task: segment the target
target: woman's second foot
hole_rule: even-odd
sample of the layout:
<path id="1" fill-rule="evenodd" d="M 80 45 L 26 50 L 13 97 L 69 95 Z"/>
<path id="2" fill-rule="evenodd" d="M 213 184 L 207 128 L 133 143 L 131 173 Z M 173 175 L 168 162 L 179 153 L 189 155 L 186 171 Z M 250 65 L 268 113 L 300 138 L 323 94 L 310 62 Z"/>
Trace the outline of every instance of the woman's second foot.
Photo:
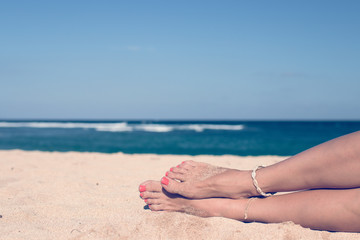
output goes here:
<path id="1" fill-rule="evenodd" d="M 149 207 L 153 211 L 162 211 L 179 212 L 183 212 L 194 215 L 204 217 L 213 217 L 218 216 L 231 218 L 241 220 L 243 220 L 243 213 L 247 199 L 223 199 L 219 198 L 209 199 L 188 199 L 176 194 L 172 194 L 163 189 L 159 181 L 148 180 L 144 182 L 139 186 L 140 196 Z"/>
<path id="2" fill-rule="evenodd" d="M 139 188 L 140 196 L 152 211 L 161 211 L 178 212 L 182 212 L 203 217 L 208 217 L 212 216 L 210 213 L 199 209 L 197 209 L 193 206 L 194 200 L 187 199 L 181 196 L 176 194 L 172 194 L 163 189 L 159 181 L 148 180 L 142 183 Z"/>
<path id="3" fill-rule="evenodd" d="M 161 180 L 162 187 L 172 194 L 179 194 L 185 197 L 196 199 L 215 197 L 239 198 L 253 196 L 257 194 L 252 184 L 251 175 L 251 171 L 242 171 L 233 169 L 229 169 L 215 166 L 209 164 L 192 161 L 185 161 L 176 167 L 170 169 Z"/>

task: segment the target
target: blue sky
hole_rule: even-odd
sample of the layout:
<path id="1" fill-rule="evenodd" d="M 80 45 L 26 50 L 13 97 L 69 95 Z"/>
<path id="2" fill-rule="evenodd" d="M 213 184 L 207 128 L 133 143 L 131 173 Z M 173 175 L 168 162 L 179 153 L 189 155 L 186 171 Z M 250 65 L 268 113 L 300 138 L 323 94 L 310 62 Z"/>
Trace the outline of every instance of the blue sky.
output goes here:
<path id="1" fill-rule="evenodd" d="M 360 1 L 348 1 L 94 1 L 0 1 L 0 118 L 101 119 L 312 119 L 339 119 L 360 120 L 360 114 Z"/>

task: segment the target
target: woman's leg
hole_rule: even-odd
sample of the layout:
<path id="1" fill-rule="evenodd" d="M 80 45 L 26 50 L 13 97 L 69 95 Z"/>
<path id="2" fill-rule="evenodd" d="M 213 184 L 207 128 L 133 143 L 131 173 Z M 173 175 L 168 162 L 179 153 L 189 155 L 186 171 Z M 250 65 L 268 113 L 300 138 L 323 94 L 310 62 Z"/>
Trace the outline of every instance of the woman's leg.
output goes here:
<path id="1" fill-rule="evenodd" d="M 293 193 L 255 200 L 249 209 L 248 215 L 251 220 L 260 222 L 275 223 L 289 221 L 314 229 L 323 230 L 339 231 L 360 232 L 360 188 L 353 189 L 328 190 L 312 190 Z"/>
<path id="2" fill-rule="evenodd" d="M 256 172 L 259 185 L 264 192 L 271 192 L 290 191 L 319 188 L 349 188 L 360 187 L 360 131 L 328 141 L 278 163 L 265 168 L 260 169 Z M 258 195 L 253 185 L 251 178 L 251 171 L 242 171 L 231 169 L 221 169 L 221 171 L 210 171 L 214 167 L 210 165 L 191 161 L 187 161 L 174 168 L 161 181 L 162 185 L 168 192 L 177 193 L 190 198 L 198 198 L 221 197 L 235 198 L 253 196 Z"/>
<path id="3" fill-rule="evenodd" d="M 149 206 L 152 211 L 172 211 L 183 212 L 204 217 L 224 217 L 244 221 L 245 211 L 247 211 L 248 221 L 256 221 L 270 223 L 276 223 L 290 221 L 313 229 L 337 231 L 341 231 L 360 232 L 360 189 L 332 190 L 314 190 L 287 194 L 265 198 L 245 199 L 247 198 L 235 199 L 214 198 L 208 199 L 187 199 L 180 196 L 168 193 L 162 189 L 160 182 L 154 181 L 147 181 L 143 183 L 147 190 L 140 193 L 142 197 Z"/>

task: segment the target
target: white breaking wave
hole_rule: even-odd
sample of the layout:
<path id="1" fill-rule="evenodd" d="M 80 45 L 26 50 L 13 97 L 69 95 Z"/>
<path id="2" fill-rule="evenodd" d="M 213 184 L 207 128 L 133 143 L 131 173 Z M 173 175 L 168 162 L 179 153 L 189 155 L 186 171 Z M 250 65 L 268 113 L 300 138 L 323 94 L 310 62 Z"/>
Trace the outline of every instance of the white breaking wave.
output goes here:
<path id="1" fill-rule="evenodd" d="M 188 125 L 181 125 L 177 128 L 180 130 L 193 130 L 199 132 L 201 132 L 205 130 L 243 130 L 245 126 L 241 125 L 231 125 L 205 124 L 190 124 Z"/>
<path id="2" fill-rule="evenodd" d="M 174 127 L 170 126 L 171 125 L 157 124 L 139 124 L 134 126 L 135 130 L 141 130 L 149 132 L 169 132 L 174 130 Z"/>
<path id="3" fill-rule="evenodd" d="M 30 128 L 68 128 L 66 129 L 75 128 L 90 129 L 94 129 L 98 131 L 115 132 L 145 131 L 148 132 L 170 132 L 175 130 L 182 131 L 192 131 L 201 132 L 205 130 L 220 130 L 237 131 L 245 129 L 243 125 L 236 125 L 214 124 L 134 124 L 129 124 L 125 122 L 115 123 L 88 123 L 66 122 L 0 122 L 0 128 L 23 128 L 21 127 Z"/>
<path id="4" fill-rule="evenodd" d="M 91 129 L 95 129 L 98 131 L 122 132 L 127 131 L 132 131 L 132 128 L 128 126 L 126 122 L 118 123 L 76 123 L 68 122 L 70 123 L 56 122 L 0 122 L 0 127 L 8 127 L 6 128 L 12 127 L 16 128 L 17 127 L 38 128 L 76 128 Z"/>

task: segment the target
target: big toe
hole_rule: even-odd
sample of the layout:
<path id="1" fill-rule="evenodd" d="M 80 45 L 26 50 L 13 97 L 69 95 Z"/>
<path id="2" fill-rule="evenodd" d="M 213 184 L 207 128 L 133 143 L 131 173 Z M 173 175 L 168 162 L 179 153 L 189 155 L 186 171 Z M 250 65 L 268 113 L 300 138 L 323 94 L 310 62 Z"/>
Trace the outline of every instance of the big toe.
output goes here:
<path id="1" fill-rule="evenodd" d="M 166 191 L 174 194 L 178 194 L 182 195 L 186 197 L 188 197 L 188 195 L 184 190 L 184 183 L 181 183 L 167 177 L 163 177 L 161 180 L 161 185 Z"/>
<path id="2" fill-rule="evenodd" d="M 151 192 L 158 192 L 162 191 L 162 187 L 159 181 L 149 180 L 147 181 L 146 181 L 140 184 L 139 189 L 140 192 L 150 191 Z"/>

